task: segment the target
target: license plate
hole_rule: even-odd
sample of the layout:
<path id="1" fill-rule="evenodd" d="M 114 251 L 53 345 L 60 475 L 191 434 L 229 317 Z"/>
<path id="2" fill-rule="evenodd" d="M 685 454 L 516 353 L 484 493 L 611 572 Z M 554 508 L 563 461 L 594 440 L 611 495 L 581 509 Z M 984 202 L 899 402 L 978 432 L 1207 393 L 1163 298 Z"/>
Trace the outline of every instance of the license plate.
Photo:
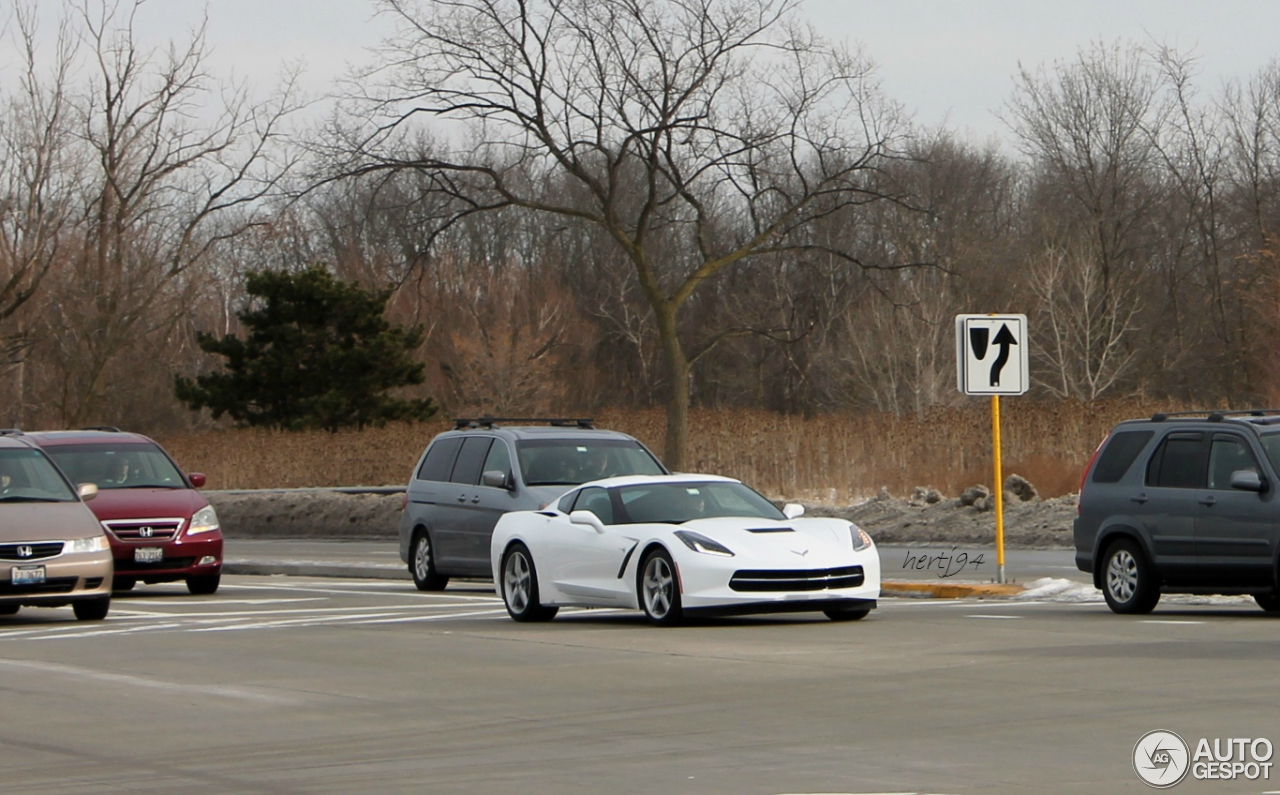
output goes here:
<path id="1" fill-rule="evenodd" d="M 44 566 L 31 566 L 27 567 L 14 567 L 11 571 L 12 585 L 24 585 L 41 584 L 46 581 L 46 570 Z"/>
<path id="2" fill-rule="evenodd" d="M 163 549 L 158 547 L 143 547 L 134 549 L 134 561 L 138 563 L 153 563 L 163 560 Z"/>

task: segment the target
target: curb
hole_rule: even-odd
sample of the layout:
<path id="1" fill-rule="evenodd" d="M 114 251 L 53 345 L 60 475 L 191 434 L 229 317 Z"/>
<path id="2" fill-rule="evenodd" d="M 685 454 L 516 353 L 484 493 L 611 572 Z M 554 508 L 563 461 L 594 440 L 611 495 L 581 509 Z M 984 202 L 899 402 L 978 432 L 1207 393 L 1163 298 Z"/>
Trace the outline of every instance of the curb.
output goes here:
<path id="1" fill-rule="evenodd" d="M 918 582 L 899 582 L 881 582 L 881 596 L 901 596 L 921 598 L 940 598 L 949 599 L 972 598 L 1010 598 L 1026 590 L 1022 584 Z"/>

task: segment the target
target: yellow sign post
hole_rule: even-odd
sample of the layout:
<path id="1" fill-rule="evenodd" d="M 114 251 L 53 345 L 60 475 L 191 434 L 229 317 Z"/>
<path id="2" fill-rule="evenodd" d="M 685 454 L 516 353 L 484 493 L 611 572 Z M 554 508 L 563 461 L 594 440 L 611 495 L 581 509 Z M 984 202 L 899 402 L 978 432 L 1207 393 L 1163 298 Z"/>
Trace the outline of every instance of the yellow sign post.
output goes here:
<path id="1" fill-rule="evenodd" d="M 989 395 L 991 400 L 994 470 L 994 485 L 995 539 L 997 554 L 997 582 L 1005 583 L 1003 487 L 1000 428 L 1000 395 L 1025 395 L 1029 387 L 1027 319 L 1024 315 L 956 315 L 957 373 L 959 390 L 968 395 Z"/>

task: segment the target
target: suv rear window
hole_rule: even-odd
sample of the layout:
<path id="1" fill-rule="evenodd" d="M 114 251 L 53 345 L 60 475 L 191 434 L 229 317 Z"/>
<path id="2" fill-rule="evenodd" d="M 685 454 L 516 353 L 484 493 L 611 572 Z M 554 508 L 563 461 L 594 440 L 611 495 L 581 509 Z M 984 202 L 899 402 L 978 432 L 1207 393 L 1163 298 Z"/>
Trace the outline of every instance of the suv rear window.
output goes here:
<path id="1" fill-rule="evenodd" d="M 1115 483 L 1121 480 L 1141 451 L 1154 435 L 1154 431 L 1126 431 L 1115 433 L 1102 451 L 1091 478 L 1094 483 Z"/>

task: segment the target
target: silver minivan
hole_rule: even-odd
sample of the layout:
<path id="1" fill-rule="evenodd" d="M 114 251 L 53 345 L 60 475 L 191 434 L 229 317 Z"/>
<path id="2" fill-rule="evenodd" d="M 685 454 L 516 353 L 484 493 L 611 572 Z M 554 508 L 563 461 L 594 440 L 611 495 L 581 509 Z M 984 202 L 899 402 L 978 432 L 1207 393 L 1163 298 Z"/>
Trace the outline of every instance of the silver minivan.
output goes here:
<path id="1" fill-rule="evenodd" d="M 541 420 L 488 418 L 455 420 L 455 429 L 437 435 L 422 454 L 409 480 L 399 527 L 400 552 L 419 590 L 443 590 L 451 576 L 490 579 L 490 538 L 499 517 L 508 511 L 541 509 L 571 488 L 585 482 L 623 475 L 669 474 L 657 457 L 635 438 L 619 432 L 595 429 L 590 420 L 568 419 Z"/>

